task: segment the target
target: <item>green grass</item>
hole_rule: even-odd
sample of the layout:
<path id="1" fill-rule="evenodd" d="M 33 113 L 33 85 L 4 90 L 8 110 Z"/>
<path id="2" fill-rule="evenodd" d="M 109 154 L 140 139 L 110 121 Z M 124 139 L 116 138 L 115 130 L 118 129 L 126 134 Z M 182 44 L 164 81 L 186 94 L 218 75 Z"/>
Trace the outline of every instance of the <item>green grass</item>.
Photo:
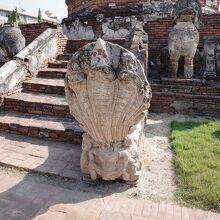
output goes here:
<path id="1" fill-rule="evenodd" d="M 206 209 L 220 211 L 220 121 L 211 121 L 206 123 L 184 122 L 174 122 L 171 124 L 172 130 L 172 142 L 175 153 L 175 164 L 177 176 L 178 189 L 176 195 L 178 199 L 182 204 Z"/>

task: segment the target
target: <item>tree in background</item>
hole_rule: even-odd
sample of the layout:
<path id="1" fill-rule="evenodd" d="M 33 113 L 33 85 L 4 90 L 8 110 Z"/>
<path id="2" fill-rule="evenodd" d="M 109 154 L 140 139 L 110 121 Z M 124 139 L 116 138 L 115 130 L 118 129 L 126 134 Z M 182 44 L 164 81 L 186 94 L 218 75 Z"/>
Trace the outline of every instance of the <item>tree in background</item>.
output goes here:
<path id="1" fill-rule="evenodd" d="M 39 7 L 38 14 L 38 23 L 42 23 L 43 22 L 41 10 Z"/>
<path id="2" fill-rule="evenodd" d="M 8 16 L 8 23 L 12 24 L 13 25 L 18 25 L 18 23 L 20 20 L 20 16 L 17 10 L 17 8 L 16 8 L 9 14 L 8 14 L 7 18 Z"/>

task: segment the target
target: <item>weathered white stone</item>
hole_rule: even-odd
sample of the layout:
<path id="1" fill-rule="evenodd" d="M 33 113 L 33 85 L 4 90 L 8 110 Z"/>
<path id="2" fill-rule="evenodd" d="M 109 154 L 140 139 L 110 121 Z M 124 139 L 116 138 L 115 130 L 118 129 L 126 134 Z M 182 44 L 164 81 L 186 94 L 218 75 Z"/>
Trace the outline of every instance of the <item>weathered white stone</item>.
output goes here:
<path id="1" fill-rule="evenodd" d="M 0 27 L 0 63 L 4 63 L 13 59 L 13 57 L 25 47 L 25 39 L 21 32 L 21 31 L 18 27 L 10 26 L 3 26 L 5 27 Z"/>
<path id="2" fill-rule="evenodd" d="M 0 94 L 2 94 L 10 91 L 11 90 L 24 79 L 27 72 L 24 65 L 21 65 L 19 62 L 12 60 L 3 65 L 0 69 Z"/>
<path id="3" fill-rule="evenodd" d="M 79 20 L 75 20 L 71 25 L 72 26 L 68 27 L 65 24 L 61 27 L 63 28 L 63 32 L 69 39 L 78 40 L 88 40 L 95 39 L 95 35 L 92 26 L 88 26 L 87 27 L 86 22 L 84 26 Z"/>
<path id="4" fill-rule="evenodd" d="M 34 75 L 39 69 L 44 62 L 49 60 L 54 57 L 57 53 L 58 51 L 58 47 L 56 30 L 54 29 L 49 28 L 46 30 L 31 43 L 21 51 L 15 56 L 15 59 L 19 60 L 24 61 L 28 64 L 28 69 L 30 73 Z"/>
<path id="5" fill-rule="evenodd" d="M 74 54 L 68 65 L 68 69 L 65 81 L 66 98 L 69 105 L 71 114 L 77 119 L 85 132 L 83 139 L 81 161 L 81 169 L 84 175 L 88 175 L 94 180 L 100 178 L 107 180 L 114 180 L 120 178 L 129 182 L 135 183 L 139 177 L 141 169 L 141 137 L 143 133 L 143 120 L 147 115 L 148 110 L 151 98 L 151 90 L 142 66 L 133 53 L 115 44 L 110 43 L 99 39 L 96 43 L 92 43 L 87 45 Z"/>
<path id="6" fill-rule="evenodd" d="M 129 33 L 129 31 L 127 29 L 123 28 L 122 28 L 118 30 L 118 33 L 121 38 L 125 38 Z"/>
<path id="7" fill-rule="evenodd" d="M 177 75 L 178 67 L 178 62 L 180 57 L 183 56 L 185 57 L 184 74 L 185 78 L 192 78 L 194 73 L 193 68 L 193 59 L 195 55 L 199 41 L 199 33 L 193 23 L 189 22 L 178 22 L 170 32 L 169 35 L 168 46 L 171 62 L 171 72 L 174 79 Z"/>
<path id="8" fill-rule="evenodd" d="M 129 31 L 130 27 L 134 27 L 138 25 L 143 26 L 149 21 L 155 20 L 163 18 L 168 17 L 172 11 L 174 11 L 180 7 L 185 7 L 189 6 L 197 11 L 196 13 L 201 17 L 202 12 L 201 7 L 198 0 L 177 0 L 179 1 L 172 0 L 168 0 L 164 1 L 160 0 L 147 0 L 145 1 L 140 1 L 138 4 L 138 11 L 136 7 L 135 7 L 131 16 L 126 15 L 122 12 L 121 14 L 120 11 L 121 9 L 126 10 L 132 10 L 131 6 L 127 5 L 121 6 L 116 5 L 112 10 L 114 11 L 118 9 L 118 12 L 109 16 L 109 11 L 111 10 L 111 6 L 106 8 L 98 7 L 98 10 L 93 10 L 93 8 L 86 8 L 83 10 L 73 14 L 67 18 L 63 19 L 62 23 L 64 32 L 68 37 L 69 39 L 73 39 L 77 40 L 82 39 L 96 39 L 100 37 L 107 39 L 106 33 L 108 32 L 108 36 L 115 37 L 122 37 L 118 33 L 109 35 L 109 29 L 115 32 L 119 29 L 123 27 Z M 99 32 L 97 37 L 95 31 L 97 27 L 93 26 L 94 31 L 89 33 L 85 30 L 91 18 L 91 14 L 95 20 L 99 21 L 99 24 L 94 24 L 99 26 L 100 24 L 99 31 L 102 27 L 103 32 L 101 33 Z M 208 6 L 206 2 L 206 7 L 202 7 L 204 13 L 210 14 L 217 13 L 217 10 L 212 6 L 217 6 L 216 1 L 209 1 L 213 3 Z M 84 29 L 83 33 L 79 33 L 77 27 L 81 27 Z M 103 24 L 106 26 L 103 31 Z M 178 2 L 177 8 L 175 2 Z M 117 16 L 113 15 L 117 13 Z"/>
<path id="9" fill-rule="evenodd" d="M 110 39 L 114 38 L 115 31 L 114 33 L 114 31 L 110 29 L 106 29 L 106 31 L 103 36 L 103 39 Z"/>
<path id="10" fill-rule="evenodd" d="M 196 53 L 199 42 L 199 33 L 197 29 L 200 25 L 201 9 L 201 4 L 196 0 L 179 0 L 175 3 L 173 13 L 174 19 L 177 23 L 171 30 L 169 34 L 168 44 L 168 48 L 170 56 L 171 77 L 176 78 L 178 70 L 178 63 L 181 56 L 185 57 L 184 58 L 184 78 L 192 78 L 194 74 L 193 65 L 193 60 Z"/>
<path id="11" fill-rule="evenodd" d="M 14 58 L 15 60 L 10 61 L 6 63 L 0 69 L 0 93 L 6 93 L 13 89 L 17 85 L 21 83 L 27 75 L 32 75 L 36 73 L 44 62 L 48 61 L 56 55 L 58 51 L 57 38 L 56 30 L 52 29 L 48 29 L 38 37 L 30 44 L 18 53 Z"/>

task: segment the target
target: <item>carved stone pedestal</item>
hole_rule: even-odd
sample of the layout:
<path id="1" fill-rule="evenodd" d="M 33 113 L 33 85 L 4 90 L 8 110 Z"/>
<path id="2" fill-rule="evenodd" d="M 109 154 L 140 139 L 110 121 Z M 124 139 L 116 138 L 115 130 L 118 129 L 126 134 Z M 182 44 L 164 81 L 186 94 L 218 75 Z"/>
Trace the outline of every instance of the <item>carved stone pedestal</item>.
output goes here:
<path id="1" fill-rule="evenodd" d="M 218 55 L 218 44 L 220 41 L 220 37 L 218 36 L 208 36 L 204 37 L 204 72 L 203 77 L 206 78 L 212 78 L 210 79 L 216 78 L 218 69 L 218 59 L 217 61 Z"/>
<path id="2" fill-rule="evenodd" d="M 143 134 L 143 121 L 147 114 L 151 98 L 151 90 L 145 75 L 144 69 L 136 57 L 132 53 L 117 45 L 98 39 L 97 43 L 92 43 L 85 46 L 74 54 L 68 65 L 68 69 L 65 84 L 66 96 L 70 109 L 71 114 L 78 120 L 85 133 L 83 137 L 81 161 L 81 169 L 84 175 L 89 175 L 92 180 L 100 179 L 109 180 L 122 179 L 131 183 L 135 183 L 139 178 L 141 167 L 141 146 L 140 142 Z"/>

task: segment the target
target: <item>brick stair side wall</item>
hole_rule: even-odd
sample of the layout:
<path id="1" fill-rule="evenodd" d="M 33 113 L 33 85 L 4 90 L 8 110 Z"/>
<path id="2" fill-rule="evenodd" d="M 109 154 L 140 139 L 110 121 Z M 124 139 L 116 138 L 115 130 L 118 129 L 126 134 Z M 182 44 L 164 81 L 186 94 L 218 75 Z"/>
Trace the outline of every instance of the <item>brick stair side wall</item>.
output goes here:
<path id="1" fill-rule="evenodd" d="M 20 25 L 20 28 L 26 40 L 26 45 L 28 45 L 48 28 L 57 29 L 58 43 L 58 48 L 59 46 L 58 53 L 61 54 L 65 52 L 65 51 L 67 40 L 67 38 L 63 35 L 62 30 L 62 29 L 59 25 L 50 23 L 41 23 L 39 24 L 30 24 Z"/>

